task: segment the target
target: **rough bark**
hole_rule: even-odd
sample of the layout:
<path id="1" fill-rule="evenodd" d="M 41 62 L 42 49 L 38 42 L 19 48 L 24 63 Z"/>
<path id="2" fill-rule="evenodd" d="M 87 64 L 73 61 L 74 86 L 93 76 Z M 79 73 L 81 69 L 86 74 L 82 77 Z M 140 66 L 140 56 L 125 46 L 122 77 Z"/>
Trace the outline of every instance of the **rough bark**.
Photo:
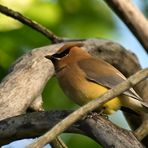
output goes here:
<path id="1" fill-rule="evenodd" d="M 39 112 L 31 113 L 19 116 L 6 119 L 0 122 L 0 144 L 1 146 L 10 142 L 16 140 L 24 138 L 35 137 L 42 135 L 45 132 L 51 128 L 57 123 L 67 116 L 72 111 L 68 111 L 64 110 L 66 111 L 59 111 Z M 84 118 L 75 123 L 66 130 L 65 132 L 72 133 L 77 133 L 82 134 L 88 136 L 97 142 L 102 144 L 103 146 L 107 148 L 111 147 L 122 148 L 126 148 L 128 144 L 129 148 L 141 148 L 143 147 L 140 143 L 131 132 L 124 129 L 120 128 L 113 124 L 102 116 L 98 116 L 95 118 Z"/>

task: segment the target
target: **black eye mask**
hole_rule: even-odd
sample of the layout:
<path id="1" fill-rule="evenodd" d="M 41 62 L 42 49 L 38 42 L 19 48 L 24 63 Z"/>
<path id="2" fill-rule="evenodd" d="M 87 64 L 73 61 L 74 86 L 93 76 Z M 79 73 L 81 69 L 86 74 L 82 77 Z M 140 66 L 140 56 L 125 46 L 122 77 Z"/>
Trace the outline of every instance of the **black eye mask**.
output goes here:
<path id="1" fill-rule="evenodd" d="M 68 53 L 69 55 L 70 49 L 66 49 L 66 50 L 59 52 L 53 55 L 53 57 L 57 58 L 61 58 L 67 55 Z"/>

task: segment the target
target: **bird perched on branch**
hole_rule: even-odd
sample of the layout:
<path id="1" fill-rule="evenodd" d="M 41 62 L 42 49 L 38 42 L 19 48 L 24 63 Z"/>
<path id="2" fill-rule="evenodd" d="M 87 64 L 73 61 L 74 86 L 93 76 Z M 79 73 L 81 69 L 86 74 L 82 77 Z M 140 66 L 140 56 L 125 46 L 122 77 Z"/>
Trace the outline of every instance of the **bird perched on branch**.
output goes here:
<path id="1" fill-rule="evenodd" d="M 65 44 L 61 49 L 60 48 L 56 54 L 50 56 L 50 55 L 46 56 L 46 58 L 51 60 L 54 65 L 55 70 L 57 78 L 61 87 L 66 95 L 80 105 L 83 105 L 87 103 L 92 100 L 97 98 L 108 90 L 112 88 L 126 79 L 122 73 L 120 72 L 114 67 L 108 63 L 100 59 L 97 59 L 91 56 L 88 52 L 84 50 L 81 46 L 83 46 L 82 43 L 65 43 Z M 96 110 L 101 111 L 103 108 L 103 113 L 107 114 L 111 114 L 119 109 L 123 106 L 131 109 L 137 112 L 137 113 L 142 112 L 147 112 L 148 114 L 148 106 L 146 103 L 142 102 L 142 100 L 134 90 L 135 89 L 131 88 L 130 89 L 126 91 L 122 94 L 120 96 L 116 97 L 113 99 L 104 104 L 99 108 Z"/>

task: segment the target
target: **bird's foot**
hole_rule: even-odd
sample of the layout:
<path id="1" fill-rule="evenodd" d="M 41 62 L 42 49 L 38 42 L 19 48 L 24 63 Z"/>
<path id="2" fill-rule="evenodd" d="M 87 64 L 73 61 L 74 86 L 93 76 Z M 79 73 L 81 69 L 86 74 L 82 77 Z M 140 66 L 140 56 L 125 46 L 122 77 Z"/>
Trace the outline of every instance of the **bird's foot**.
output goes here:
<path id="1" fill-rule="evenodd" d="M 99 113 L 98 111 L 98 115 L 105 117 L 107 119 L 108 119 L 108 115 L 105 113 L 104 112 L 106 109 L 104 106 L 100 111 Z"/>
<path id="2" fill-rule="evenodd" d="M 98 113 L 98 115 L 102 116 L 107 119 L 108 119 L 108 115 L 103 112 L 99 112 L 101 113 Z"/>
<path id="3" fill-rule="evenodd" d="M 96 112 L 92 112 L 88 114 L 87 117 L 87 118 L 91 119 L 92 118 L 96 118 L 99 114 Z"/>
<path id="4" fill-rule="evenodd" d="M 104 114 L 102 110 L 101 112 L 97 113 L 99 112 L 92 112 L 89 114 L 88 114 L 86 118 L 92 119 L 96 120 L 99 119 L 99 116 L 102 116 L 108 119 L 108 118 L 107 114 Z"/>

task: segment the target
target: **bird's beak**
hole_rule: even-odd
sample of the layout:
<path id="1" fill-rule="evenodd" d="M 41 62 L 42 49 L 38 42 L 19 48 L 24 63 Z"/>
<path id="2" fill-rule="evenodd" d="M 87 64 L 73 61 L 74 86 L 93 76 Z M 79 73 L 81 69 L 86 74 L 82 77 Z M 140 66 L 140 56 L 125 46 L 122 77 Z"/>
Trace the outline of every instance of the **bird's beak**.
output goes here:
<path id="1" fill-rule="evenodd" d="M 52 62 L 57 61 L 59 61 L 61 59 L 53 55 L 48 55 L 44 57 L 46 58 L 52 61 Z"/>
<path id="2" fill-rule="evenodd" d="M 49 59 L 49 60 L 53 59 L 52 55 L 46 55 L 45 58 Z"/>

